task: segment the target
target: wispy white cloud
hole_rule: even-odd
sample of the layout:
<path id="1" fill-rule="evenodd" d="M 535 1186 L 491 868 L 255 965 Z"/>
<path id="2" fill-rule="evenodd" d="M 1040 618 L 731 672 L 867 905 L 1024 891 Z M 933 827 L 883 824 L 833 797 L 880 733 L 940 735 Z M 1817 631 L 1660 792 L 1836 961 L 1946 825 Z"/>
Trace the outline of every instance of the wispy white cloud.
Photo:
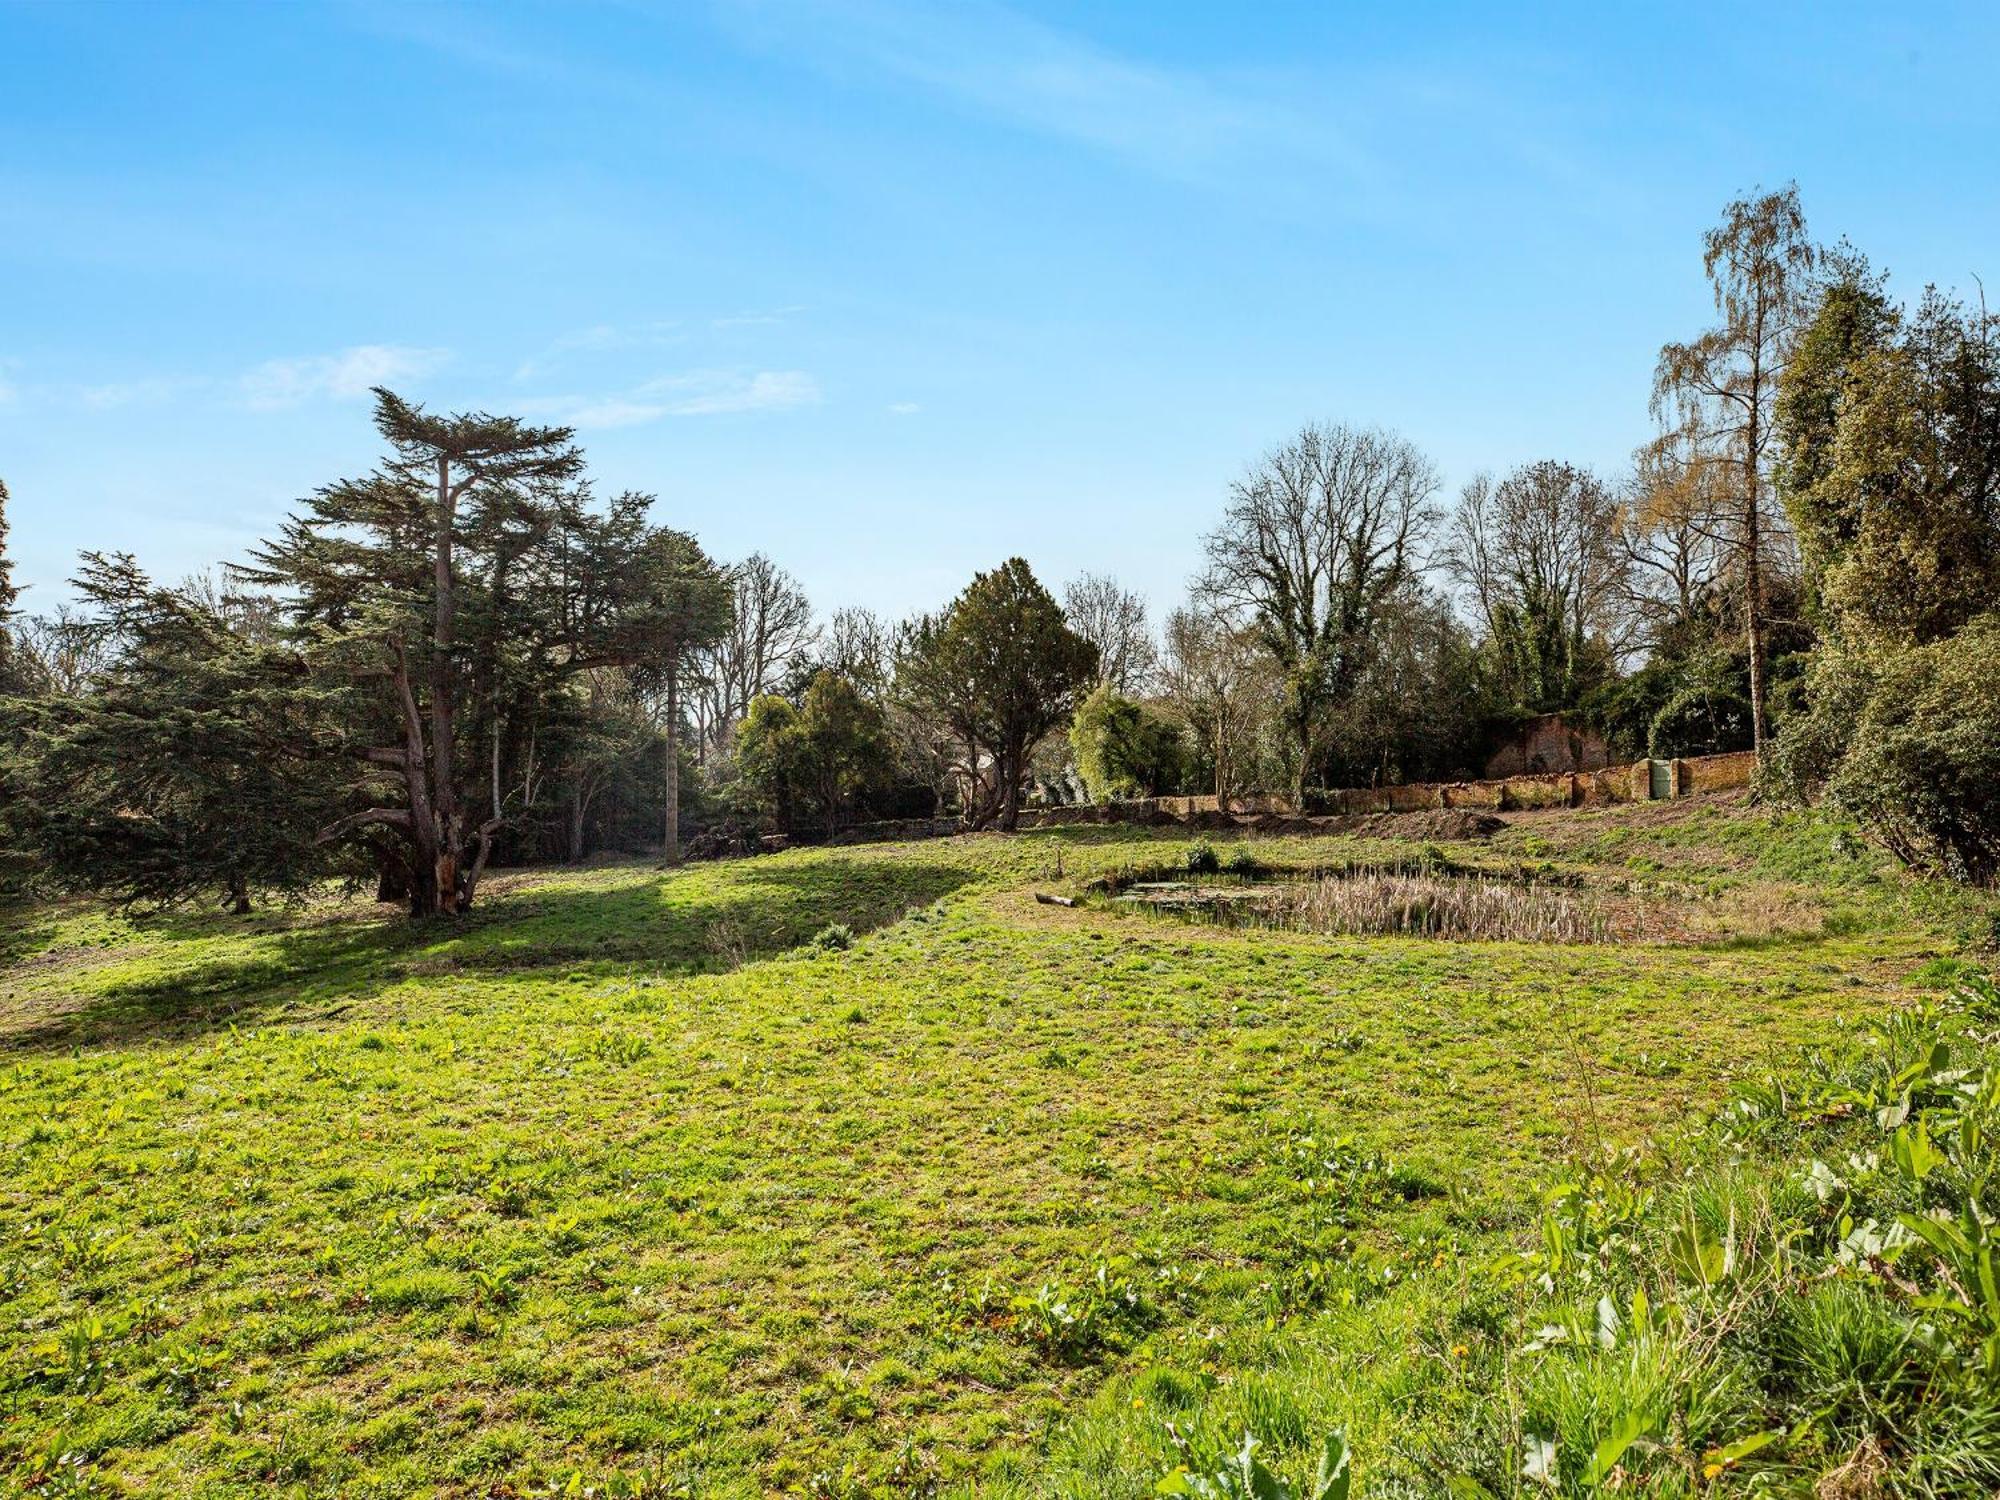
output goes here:
<path id="1" fill-rule="evenodd" d="M 190 376 L 150 376 L 130 380 L 109 382 L 81 387 L 77 394 L 83 405 L 94 410 L 111 410 L 130 406 L 159 404 L 208 384 L 203 378 Z"/>
<path id="2" fill-rule="evenodd" d="M 1294 101 L 1262 80 L 1135 59 L 991 0 L 942 7 L 909 0 L 734 0 L 721 13 L 738 34 L 763 47 L 795 53 L 819 68 L 843 76 L 869 71 L 916 86 L 972 112 L 1095 148 L 1167 175 L 1227 180 L 1246 166 L 1304 162 L 1361 176 L 1373 173 L 1373 161 L 1311 101 Z"/>
<path id="3" fill-rule="evenodd" d="M 902 416 L 914 415 L 921 410 L 919 403 L 912 401 L 898 401 L 889 404 L 886 409 L 891 415 Z"/>
<path id="4" fill-rule="evenodd" d="M 641 425 L 669 418 L 775 411 L 817 404 L 824 398 L 815 377 L 803 371 L 701 371 L 656 378 L 625 392 L 602 397 L 561 397 L 523 403 L 526 408 L 585 430 Z"/>
<path id="5" fill-rule="evenodd" d="M 531 380 L 562 365 L 575 355 L 624 349 L 654 347 L 680 342 L 685 337 L 681 325 L 668 319 L 627 324 L 600 323 L 565 333 L 552 340 L 544 349 L 522 361 L 514 371 L 517 382 Z"/>
<path id="6" fill-rule="evenodd" d="M 702 376 L 690 382 L 666 381 L 663 392 L 688 391 L 670 402 L 670 414 L 685 416 L 782 409 L 819 403 L 823 397 L 814 377 L 801 371 L 759 371 L 748 377 L 728 376 L 718 379 Z"/>
<path id="7" fill-rule="evenodd" d="M 800 304 L 763 311 L 755 311 L 713 318 L 709 321 L 711 329 L 719 331 L 737 328 L 781 326 L 805 309 Z"/>
<path id="8" fill-rule="evenodd" d="M 240 387 L 244 401 L 254 409 L 274 409 L 297 405 L 313 399 L 352 400 L 366 395 L 371 387 L 420 377 L 438 369 L 452 357 L 448 350 L 377 344 L 356 346 L 331 354 L 269 360 L 241 378 Z"/>

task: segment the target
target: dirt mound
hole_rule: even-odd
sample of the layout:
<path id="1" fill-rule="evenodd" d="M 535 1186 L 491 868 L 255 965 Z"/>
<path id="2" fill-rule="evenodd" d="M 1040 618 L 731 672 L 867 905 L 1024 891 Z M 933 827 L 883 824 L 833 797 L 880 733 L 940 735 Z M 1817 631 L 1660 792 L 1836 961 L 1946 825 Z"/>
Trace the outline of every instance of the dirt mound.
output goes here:
<path id="1" fill-rule="evenodd" d="M 1368 827 L 1355 830 L 1377 837 L 1404 838 L 1450 841 L 1482 841 L 1490 838 L 1508 826 L 1504 819 L 1491 813 L 1467 809 L 1442 809 L 1395 814 L 1372 814 L 1359 819 Z"/>
<path id="2" fill-rule="evenodd" d="M 1213 810 L 1193 812 L 1182 822 L 1188 827 L 1205 831 L 1237 831 L 1246 826 L 1256 826 L 1255 820 L 1240 818 L 1230 813 Z"/>
<path id="3" fill-rule="evenodd" d="M 1428 841 L 1486 841 L 1507 826 L 1504 819 L 1489 813 L 1463 809 L 1449 809 L 1394 813 L 1379 813 L 1313 817 L 1267 814 L 1249 823 L 1260 833 L 1301 836 L 1349 835 L 1374 838 Z"/>

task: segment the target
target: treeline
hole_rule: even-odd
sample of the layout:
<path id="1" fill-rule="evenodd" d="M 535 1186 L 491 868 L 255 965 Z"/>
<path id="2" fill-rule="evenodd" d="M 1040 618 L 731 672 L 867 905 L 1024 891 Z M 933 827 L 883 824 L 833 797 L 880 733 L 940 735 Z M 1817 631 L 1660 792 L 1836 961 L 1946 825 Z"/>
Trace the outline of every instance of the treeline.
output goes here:
<path id="1" fill-rule="evenodd" d="M 239 906 L 344 879 L 424 914 L 465 911 L 493 866 L 658 848 L 666 858 L 749 847 L 769 833 L 822 837 L 865 819 L 928 815 L 1011 829 L 1024 803 L 1163 793 L 1342 786 L 1469 776 L 1530 717 L 1558 712 L 1623 758 L 1758 748 L 1774 795 L 1836 798 L 1908 860 L 1976 881 L 2000 873 L 2000 365 L 1993 316 L 1930 290 L 1906 307 L 1853 248 L 1815 246 L 1792 189 L 1731 204 L 1703 244 L 1715 325 L 1661 351 L 1651 400 L 1658 433 L 1616 477 L 1552 459 L 1473 479 L 1448 506 L 1433 463 L 1396 433 L 1312 424 L 1250 466 L 1230 491 L 1188 596 L 1155 627 L 1144 600 L 1104 575 L 1084 575 L 1054 597 L 1018 557 L 980 575 L 939 611 L 892 623 L 862 609 L 819 617 L 798 583 L 764 555 L 719 563 L 640 494 L 596 497 L 571 432 L 482 414 L 440 415 L 377 391 L 383 458 L 372 473 L 321 488 L 270 539 L 216 577 L 163 585 L 122 554 L 85 554 L 70 607 L 23 615 L 7 582 L 0 488 L 1 850 L 15 882 L 157 904 L 214 896 Z"/>

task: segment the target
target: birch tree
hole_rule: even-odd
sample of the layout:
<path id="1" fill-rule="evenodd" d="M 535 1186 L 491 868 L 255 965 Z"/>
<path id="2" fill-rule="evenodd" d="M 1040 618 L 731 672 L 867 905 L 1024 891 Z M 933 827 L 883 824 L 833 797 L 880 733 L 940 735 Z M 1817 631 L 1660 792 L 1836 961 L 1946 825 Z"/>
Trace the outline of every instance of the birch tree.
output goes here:
<path id="1" fill-rule="evenodd" d="M 1720 321 L 1691 341 L 1663 346 L 1654 375 L 1654 415 L 1680 434 L 1696 463 L 1713 471 L 1711 487 L 1720 503 L 1710 531 L 1741 573 L 1753 743 L 1761 759 L 1768 735 L 1766 575 L 1773 548 L 1784 542 L 1772 478 L 1774 411 L 1783 372 L 1809 304 L 1816 250 L 1808 239 L 1796 185 L 1781 191 L 1735 200 L 1704 238 L 1704 266 Z"/>

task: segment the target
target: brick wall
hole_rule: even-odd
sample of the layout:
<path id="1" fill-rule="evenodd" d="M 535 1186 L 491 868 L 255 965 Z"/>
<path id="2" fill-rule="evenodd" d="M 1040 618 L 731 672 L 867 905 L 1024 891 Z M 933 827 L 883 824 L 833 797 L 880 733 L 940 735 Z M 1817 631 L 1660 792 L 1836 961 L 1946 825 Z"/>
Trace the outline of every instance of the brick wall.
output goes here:
<path id="1" fill-rule="evenodd" d="M 1650 799 L 1650 762 L 1642 760 L 1630 765 L 1538 775 L 1522 775 L 1467 782 L 1339 789 L 1322 794 L 1328 813 L 1353 815 L 1447 808 L 1506 810 L 1603 805 Z M 1182 820 L 1222 810 L 1214 795 L 1152 798 L 1022 810 L 1021 828 Z M 1757 764 L 1755 753 L 1746 752 L 1671 761 L 1673 797 L 1745 787 L 1753 782 Z M 955 823 L 925 819 L 896 824 L 862 825 L 848 832 L 847 838 L 910 837 L 955 828 Z M 1282 794 L 1248 794 L 1229 797 L 1227 811 L 1242 815 L 1296 813 L 1294 800 Z"/>
<path id="2" fill-rule="evenodd" d="M 1728 754 L 1684 759 L 1676 762 L 1678 796 L 1748 786 L 1753 782 L 1757 768 L 1757 758 L 1754 750 Z"/>
<path id="3" fill-rule="evenodd" d="M 1488 779 L 1594 770 L 1607 766 L 1609 758 L 1608 746 L 1599 734 L 1567 722 L 1561 714 L 1548 714 L 1526 721 L 1512 740 L 1498 749 L 1483 768 Z"/>

